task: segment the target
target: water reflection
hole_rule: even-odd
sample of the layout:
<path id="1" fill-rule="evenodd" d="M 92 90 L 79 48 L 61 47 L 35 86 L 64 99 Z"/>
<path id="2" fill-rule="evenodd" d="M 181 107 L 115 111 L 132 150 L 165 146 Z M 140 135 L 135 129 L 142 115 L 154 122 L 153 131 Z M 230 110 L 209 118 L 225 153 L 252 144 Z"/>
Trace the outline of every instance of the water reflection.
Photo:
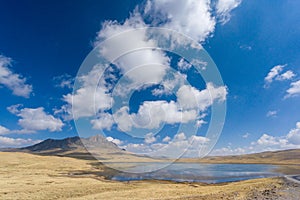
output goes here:
<path id="1" fill-rule="evenodd" d="M 209 164 L 187 163 L 175 163 L 167 167 L 157 171 L 149 173 L 120 173 L 116 175 L 111 179 L 116 180 L 122 181 L 139 180 L 150 180 L 154 179 L 159 180 L 168 180 L 184 182 L 184 181 L 193 182 L 216 183 L 244 180 L 257 178 L 272 177 L 282 175 L 275 172 L 276 166 L 272 165 L 258 164 Z M 131 163 L 129 168 L 134 172 L 142 172 L 148 170 L 152 168 L 157 168 L 164 163 Z M 117 163 L 120 165 L 122 163 Z"/>

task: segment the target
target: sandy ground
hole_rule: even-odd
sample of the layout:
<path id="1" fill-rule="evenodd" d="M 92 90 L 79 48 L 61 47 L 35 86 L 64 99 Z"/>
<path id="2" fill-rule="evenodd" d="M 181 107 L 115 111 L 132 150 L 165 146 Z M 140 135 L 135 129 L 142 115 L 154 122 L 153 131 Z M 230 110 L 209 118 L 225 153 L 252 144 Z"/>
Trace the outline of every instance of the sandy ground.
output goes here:
<path id="1" fill-rule="evenodd" d="M 224 184 L 209 185 L 198 183 L 176 183 L 164 181 L 145 181 L 123 182 L 117 182 L 105 180 L 101 175 L 112 172 L 99 165 L 94 161 L 63 157 L 49 156 L 41 156 L 24 153 L 0 152 L 0 199 L 102 199 L 165 199 L 204 199 L 208 200 L 213 199 L 293 199 L 297 199 L 300 195 L 299 189 L 297 184 L 293 184 L 279 178 L 260 179 Z"/>

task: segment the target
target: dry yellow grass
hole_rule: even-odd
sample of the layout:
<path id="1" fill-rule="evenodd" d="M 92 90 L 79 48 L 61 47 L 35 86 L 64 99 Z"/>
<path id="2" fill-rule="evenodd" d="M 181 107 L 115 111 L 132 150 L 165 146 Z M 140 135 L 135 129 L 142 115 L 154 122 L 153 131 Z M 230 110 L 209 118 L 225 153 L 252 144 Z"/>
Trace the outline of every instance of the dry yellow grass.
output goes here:
<path id="1" fill-rule="evenodd" d="M 164 181 L 139 181 L 130 183 L 109 181 L 101 178 L 100 174 L 105 172 L 103 167 L 95 167 L 92 163 L 97 161 L 83 160 L 73 158 L 50 156 L 41 156 L 24 153 L 4 152 L 0 152 L 0 157 L 1 161 L 0 166 L 0 199 L 99 199 L 103 200 L 110 199 L 198 199 L 245 199 L 253 190 L 260 191 L 281 187 L 282 183 L 282 179 L 262 179 L 231 183 L 226 184 L 210 185 L 191 183 L 175 183 Z"/>

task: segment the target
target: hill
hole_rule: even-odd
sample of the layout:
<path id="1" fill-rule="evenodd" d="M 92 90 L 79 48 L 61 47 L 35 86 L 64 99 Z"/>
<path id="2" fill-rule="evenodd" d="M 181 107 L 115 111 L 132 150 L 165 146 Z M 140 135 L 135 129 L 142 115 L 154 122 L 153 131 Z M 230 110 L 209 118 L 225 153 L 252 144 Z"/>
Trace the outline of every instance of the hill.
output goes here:
<path id="1" fill-rule="evenodd" d="M 61 139 L 47 139 L 41 142 L 31 146 L 20 148 L 12 148 L 0 149 L 0 151 L 5 152 L 22 152 L 41 155 L 52 156 L 50 155 L 77 158 L 87 160 L 94 160 L 96 159 L 102 162 L 155 162 L 159 159 L 153 159 L 149 157 L 140 155 L 136 155 L 118 147 L 115 143 L 108 141 L 104 136 L 100 135 L 96 135 L 88 138 L 72 137 Z"/>
<path id="2" fill-rule="evenodd" d="M 203 158 L 199 159 L 191 158 L 183 159 L 179 159 L 179 161 L 190 162 L 212 163 L 224 163 L 222 164 L 229 163 L 227 164 L 237 163 L 242 164 L 240 163 L 247 164 L 275 164 L 284 165 L 295 164 L 299 165 L 300 163 L 300 149 L 289 149 L 291 150 L 271 151 L 258 153 L 250 154 L 239 155 L 229 156 L 210 156 Z"/>

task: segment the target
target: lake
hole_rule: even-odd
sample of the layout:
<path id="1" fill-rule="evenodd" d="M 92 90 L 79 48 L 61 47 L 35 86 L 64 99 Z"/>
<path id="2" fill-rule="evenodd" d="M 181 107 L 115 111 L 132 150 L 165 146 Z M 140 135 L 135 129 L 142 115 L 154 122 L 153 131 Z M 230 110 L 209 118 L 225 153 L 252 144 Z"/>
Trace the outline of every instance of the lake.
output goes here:
<path id="1" fill-rule="evenodd" d="M 157 171 L 152 172 L 148 173 L 132 173 L 122 172 L 112 177 L 112 180 L 124 181 L 139 180 L 168 180 L 182 182 L 194 182 L 213 183 L 217 183 L 237 181 L 250 179 L 270 177 L 280 176 L 282 174 L 274 172 L 277 167 L 273 165 L 257 164 L 217 164 L 183 163 L 174 163 L 170 165 Z M 137 172 L 145 170 L 145 167 L 150 168 L 159 168 L 159 165 L 164 166 L 164 163 L 140 163 L 131 167 L 131 170 Z"/>

